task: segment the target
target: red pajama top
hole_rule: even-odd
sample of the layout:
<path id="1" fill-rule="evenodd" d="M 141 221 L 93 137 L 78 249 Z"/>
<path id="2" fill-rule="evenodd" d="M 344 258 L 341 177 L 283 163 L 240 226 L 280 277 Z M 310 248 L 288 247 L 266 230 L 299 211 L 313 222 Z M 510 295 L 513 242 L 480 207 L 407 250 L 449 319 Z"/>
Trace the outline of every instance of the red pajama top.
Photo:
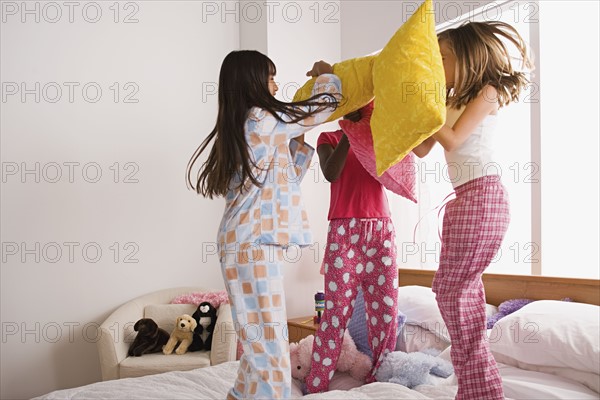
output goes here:
<path id="1" fill-rule="evenodd" d="M 328 220 L 343 218 L 383 218 L 390 217 L 389 206 L 383 185 L 369 174 L 357 159 L 350 146 L 344 167 L 338 179 L 331 183 L 331 196 Z M 327 143 L 335 148 L 343 135 L 342 129 L 334 132 L 324 132 L 319 136 L 317 147 Z"/>

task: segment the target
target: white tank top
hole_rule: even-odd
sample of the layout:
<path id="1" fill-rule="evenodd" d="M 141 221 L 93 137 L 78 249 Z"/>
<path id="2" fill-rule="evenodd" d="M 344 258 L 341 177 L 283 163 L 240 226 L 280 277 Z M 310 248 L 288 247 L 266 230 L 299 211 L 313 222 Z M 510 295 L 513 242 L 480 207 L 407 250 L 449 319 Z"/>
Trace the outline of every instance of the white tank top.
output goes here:
<path id="1" fill-rule="evenodd" d="M 455 188 L 474 179 L 489 175 L 501 175 L 501 170 L 499 164 L 493 161 L 493 135 L 497 122 L 497 115 L 488 115 L 475 129 L 471 135 L 460 146 L 451 152 L 445 151 L 445 155 L 448 171 L 448 175 L 453 186 Z M 458 110 L 448 108 L 446 125 L 453 127 L 455 123 L 464 110 L 464 107 Z"/>

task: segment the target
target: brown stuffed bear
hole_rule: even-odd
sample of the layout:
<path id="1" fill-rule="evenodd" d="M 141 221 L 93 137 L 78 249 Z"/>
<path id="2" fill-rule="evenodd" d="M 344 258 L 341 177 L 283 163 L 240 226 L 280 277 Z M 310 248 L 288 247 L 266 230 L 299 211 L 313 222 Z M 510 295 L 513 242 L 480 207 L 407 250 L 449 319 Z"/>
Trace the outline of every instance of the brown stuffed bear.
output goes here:
<path id="1" fill-rule="evenodd" d="M 138 357 L 144 354 L 153 353 L 162 351 L 163 347 L 168 341 L 169 337 L 169 333 L 159 327 L 154 320 L 148 318 L 144 318 L 137 321 L 134 326 L 134 330 L 138 332 L 128 351 L 128 355 Z"/>
<path id="2" fill-rule="evenodd" d="M 192 342 L 193 338 L 193 333 L 198 323 L 188 314 L 183 314 L 177 318 L 175 326 L 166 345 L 164 347 L 162 352 L 166 355 L 171 354 L 179 341 L 180 343 L 175 352 L 175 353 L 180 355 L 186 353 L 188 348 Z"/>

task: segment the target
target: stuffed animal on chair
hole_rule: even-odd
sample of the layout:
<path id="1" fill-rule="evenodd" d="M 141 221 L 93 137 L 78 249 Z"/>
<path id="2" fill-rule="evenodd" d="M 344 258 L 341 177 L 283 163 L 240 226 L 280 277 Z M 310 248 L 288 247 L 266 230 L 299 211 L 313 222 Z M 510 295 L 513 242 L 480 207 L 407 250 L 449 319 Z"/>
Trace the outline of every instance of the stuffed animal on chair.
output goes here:
<path id="1" fill-rule="evenodd" d="M 358 350 L 352 338 L 346 330 L 344 337 L 341 352 L 337 363 L 336 370 L 342 372 L 346 372 L 355 379 L 360 381 L 364 381 L 372 366 L 371 358 Z M 292 373 L 292 377 L 303 381 L 310 371 L 313 345 L 315 338 L 313 334 L 302 339 L 297 343 L 290 343 L 290 356 Z"/>
<path id="2" fill-rule="evenodd" d="M 162 351 L 163 347 L 169 341 L 169 333 L 158 327 L 155 321 L 149 318 L 144 318 L 137 321 L 134 326 L 134 330 L 138 332 L 128 351 L 128 355 L 138 357 L 143 355 Z"/>
<path id="3" fill-rule="evenodd" d="M 197 325 L 194 331 L 193 341 L 189 349 L 189 352 L 203 350 L 211 350 L 213 334 L 217 319 L 217 309 L 208 302 L 201 302 L 192 316 L 196 322 Z M 205 336 L 203 340 L 203 335 Z"/>
<path id="4" fill-rule="evenodd" d="M 163 353 L 167 355 L 171 354 L 175 348 L 175 346 L 179 343 L 175 352 L 176 354 L 180 355 L 186 353 L 193 340 L 193 334 L 197 324 L 193 317 L 187 314 L 183 314 L 176 319 L 176 323 L 174 328 L 167 343 L 163 349 Z"/>

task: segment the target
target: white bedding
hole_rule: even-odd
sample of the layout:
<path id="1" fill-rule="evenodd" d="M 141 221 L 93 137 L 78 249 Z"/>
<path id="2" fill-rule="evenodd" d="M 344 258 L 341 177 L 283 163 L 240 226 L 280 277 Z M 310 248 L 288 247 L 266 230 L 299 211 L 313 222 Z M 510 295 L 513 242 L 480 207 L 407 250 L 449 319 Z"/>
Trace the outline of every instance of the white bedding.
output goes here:
<path id="1" fill-rule="evenodd" d="M 211 367 L 182 372 L 172 372 L 136 378 L 130 378 L 96 383 L 76 388 L 55 391 L 35 399 L 177 399 L 224 399 L 236 376 L 238 362 L 234 361 Z M 499 364 L 504 383 L 505 394 L 508 398 L 517 400 L 544 399 L 572 399 L 576 400 L 599 399 L 599 394 L 572 380 L 534 371 L 526 371 L 513 367 Z M 373 383 L 348 390 L 333 390 L 323 394 L 312 394 L 302 398 L 308 399 L 354 399 L 358 400 L 379 399 L 453 399 L 456 392 L 455 379 L 453 375 L 447 379 L 439 379 L 437 386 L 421 385 L 412 390 L 400 385 L 389 383 Z M 336 380 L 335 376 L 330 387 L 355 386 L 352 382 L 341 377 Z M 292 392 L 294 398 L 303 397 L 295 383 Z"/>
<path id="2" fill-rule="evenodd" d="M 488 331 L 490 348 L 496 358 L 503 383 L 506 398 L 516 400 L 535 400 L 571 399 L 576 400 L 599 399 L 600 381 L 600 344 L 597 333 L 600 329 L 600 308 L 586 304 L 554 301 L 538 301 L 529 304 L 499 321 L 492 331 Z M 234 361 L 214 366 L 183 372 L 175 372 L 96 383 L 81 387 L 56 391 L 37 398 L 44 399 L 224 399 L 237 374 L 238 362 Z M 453 399 L 457 390 L 456 379 L 453 375 L 446 379 L 435 378 L 435 385 L 421 385 L 412 390 L 394 383 L 373 383 L 363 386 L 346 374 L 336 374 L 330 384 L 330 391 L 326 393 L 309 395 L 302 398 L 327 400 L 344 399 Z M 419 334 L 419 340 L 408 341 L 415 352 L 433 346 L 429 336 L 439 337 L 443 323 L 430 288 L 409 287 L 399 291 L 399 295 L 409 290 L 410 304 L 403 305 L 408 314 L 426 335 L 426 340 Z M 298 382 L 294 381 L 292 392 L 293 399 L 302 397 Z M 439 356 L 450 362 L 450 346 L 446 348 Z"/>

